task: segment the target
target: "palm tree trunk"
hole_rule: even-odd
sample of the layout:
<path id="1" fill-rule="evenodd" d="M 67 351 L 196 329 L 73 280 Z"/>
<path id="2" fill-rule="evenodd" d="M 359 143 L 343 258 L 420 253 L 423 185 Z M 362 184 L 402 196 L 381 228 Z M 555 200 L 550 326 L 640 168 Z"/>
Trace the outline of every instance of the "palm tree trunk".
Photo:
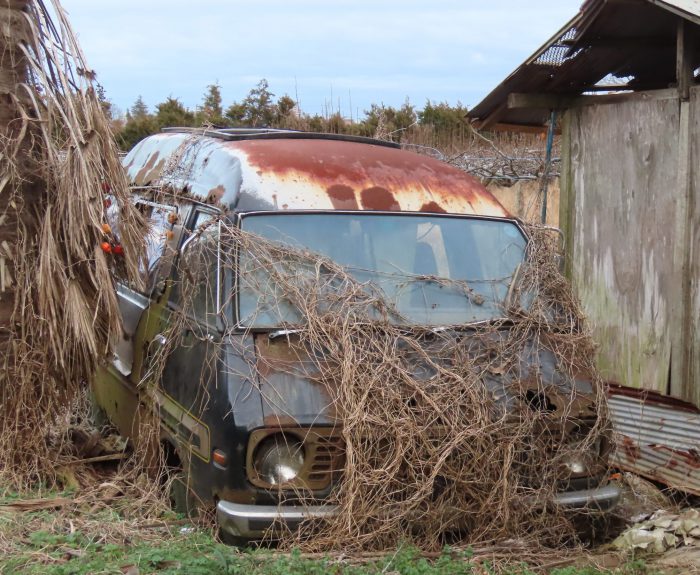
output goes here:
<path id="1" fill-rule="evenodd" d="M 22 137 L 23 131 L 32 128 L 22 116 L 22 109 L 31 109 L 28 93 L 19 87 L 28 84 L 28 65 L 20 44 L 29 37 L 29 28 L 26 17 L 28 0 L 0 0 L 0 363 L 1 372 L 7 373 L 7 367 L 13 363 L 12 339 L 16 336 L 13 318 L 20 293 L 17 286 L 16 259 L 20 252 L 19 245 L 21 237 L 32 238 L 36 221 L 30 208 L 38 195 L 32 176 L 31 170 L 35 163 L 32 159 L 27 137 Z"/>

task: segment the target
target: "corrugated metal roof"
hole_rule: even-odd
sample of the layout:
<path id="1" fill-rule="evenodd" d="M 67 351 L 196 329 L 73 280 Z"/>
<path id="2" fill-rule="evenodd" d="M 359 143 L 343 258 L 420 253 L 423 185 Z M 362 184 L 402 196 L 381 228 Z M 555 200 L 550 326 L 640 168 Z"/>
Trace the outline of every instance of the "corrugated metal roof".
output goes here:
<path id="1" fill-rule="evenodd" d="M 610 386 L 608 403 L 616 437 L 616 448 L 613 458 L 613 464 L 621 468 L 660 482 L 677 489 L 700 495 L 700 411 L 691 404 L 652 392 L 636 390 L 619 386 Z"/>
<path id="2" fill-rule="evenodd" d="M 137 186 L 162 185 L 185 191 L 201 201 L 240 211 L 298 209 L 408 211 L 508 217 L 508 213 L 489 191 L 473 177 L 446 163 L 378 142 L 371 143 L 328 135 L 281 132 L 277 133 L 232 135 L 224 131 L 218 135 L 200 131 L 164 133 L 145 138 L 123 159 L 130 181 Z"/>
<path id="3" fill-rule="evenodd" d="M 692 23 L 688 35 L 700 46 L 700 0 L 588 0 L 582 7 L 579 13 L 469 112 L 468 117 L 476 121 L 478 127 L 488 128 L 497 123 L 514 124 L 526 126 L 543 126 L 550 115 L 548 109 L 519 108 L 509 107 L 508 98 L 512 93 L 576 96 L 590 91 L 635 90 L 665 89 L 676 81 L 676 40 L 678 16 Z M 693 68 L 700 66 L 700 51 L 695 50 Z"/>

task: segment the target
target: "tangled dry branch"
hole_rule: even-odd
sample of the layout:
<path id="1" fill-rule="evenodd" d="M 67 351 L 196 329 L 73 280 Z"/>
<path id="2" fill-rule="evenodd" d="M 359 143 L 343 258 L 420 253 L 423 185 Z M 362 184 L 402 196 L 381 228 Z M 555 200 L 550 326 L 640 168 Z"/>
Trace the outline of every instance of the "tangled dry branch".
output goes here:
<path id="1" fill-rule="evenodd" d="M 588 472 L 604 474 L 598 455 L 608 427 L 604 399 L 593 362 L 594 347 L 575 298 L 558 268 L 556 241 L 544 228 L 527 227 L 530 239 L 525 260 L 512 277 L 494 281 L 508 288 L 497 320 L 442 326 L 419 325 L 402 315 L 395 302 L 376 282 L 360 280 L 362 270 L 351 270 L 322 255 L 243 231 L 224 216 L 211 220 L 194 232 L 198 236 L 179 260 L 181 311 L 172 315 L 166 347 L 162 348 L 145 385 L 157 385 L 172 350 L 184 344 L 182 333 L 203 334 L 194 308 L 218 289 L 211 276 L 211 261 L 238 277 L 239 289 L 255 295 L 257 309 L 241 323 L 254 326 L 256 313 L 286 317 L 284 337 L 266 343 L 233 321 L 233 293 L 224 293 L 220 308 L 207 310 L 223 323 L 221 345 L 207 338 L 208 364 L 203 372 L 198 406 L 204 410 L 227 344 L 253 338 L 257 357 L 250 386 L 256 387 L 279 420 L 294 421 L 294 413 L 284 413 L 285 376 L 310 382 L 327 402 L 318 420 L 330 421 L 342 438 L 344 454 L 340 477 L 323 503 L 337 510 L 331 517 L 306 521 L 298 532 L 281 534 L 285 542 L 311 550 L 383 550 L 407 539 L 427 550 L 465 536 L 471 542 L 517 537 L 534 537 L 553 545 L 575 538 L 571 517 L 552 504 L 552 494 L 566 488 L 571 478 L 570 461 L 587 461 Z M 461 294 L 473 306 L 483 305 L 467 282 L 395 272 L 400 284 L 434 283 Z M 280 504 L 320 504 L 317 498 L 302 482 L 272 490 Z M 235 370 L 229 360 L 227 377 L 245 380 L 251 374 Z M 260 346 L 283 346 L 277 358 L 265 354 Z M 240 359 L 245 363 L 244 343 L 239 346 Z"/>

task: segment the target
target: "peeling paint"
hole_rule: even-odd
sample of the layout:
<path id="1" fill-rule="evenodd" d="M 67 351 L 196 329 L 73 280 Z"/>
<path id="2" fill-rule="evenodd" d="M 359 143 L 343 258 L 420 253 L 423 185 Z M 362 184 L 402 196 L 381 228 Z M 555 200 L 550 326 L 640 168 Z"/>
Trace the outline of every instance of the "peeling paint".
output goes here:
<path id="1" fill-rule="evenodd" d="M 260 140 L 253 139 L 230 141 L 207 136 L 182 133 L 166 133 L 149 137 L 137 145 L 124 160 L 131 181 L 138 185 L 169 185 L 177 189 L 187 189 L 201 201 L 218 204 L 228 209 L 251 211 L 275 209 L 368 210 L 446 213 L 506 217 L 511 216 L 487 189 L 475 179 L 459 169 L 429 157 L 389 147 L 349 141 L 323 139 L 318 137 L 286 139 L 282 137 Z M 169 172 L 167 168 L 175 157 L 178 168 Z"/>

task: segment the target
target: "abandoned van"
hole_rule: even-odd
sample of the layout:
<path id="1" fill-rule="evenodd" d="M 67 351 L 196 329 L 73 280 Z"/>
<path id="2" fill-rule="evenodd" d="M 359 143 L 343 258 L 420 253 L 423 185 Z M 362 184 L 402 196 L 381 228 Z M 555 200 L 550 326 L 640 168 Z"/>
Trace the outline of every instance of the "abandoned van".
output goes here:
<path id="1" fill-rule="evenodd" d="M 97 374 L 93 386 L 97 403 L 125 437 L 138 434 L 140 406 L 154 403 L 159 418 L 161 443 L 171 468 L 181 474 L 171 498 L 179 511 L 189 511 L 194 505 L 215 505 L 221 531 L 235 538 L 260 539 L 273 524 L 282 521 L 292 528 L 307 517 L 334 512 L 322 503 L 342 476 L 345 455 L 343 436 L 326 393 L 302 372 L 278 368 L 290 359 L 289 348 L 300 313 L 269 285 L 264 297 L 249 288 L 247 264 L 223 265 L 233 255 L 218 235 L 223 225 L 317 254 L 345 268 L 357 270 L 366 286 L 374 282 L 395 296 L 396 312 L 408 324 L 442 330 L 500 319 L 509 283 L 492 284 L 492 278 L 514 278 L 525 256 L 528 239 L 521 226 L 482 185 L 459 170 L 435 159 L 399 149 L 392 143 L 345 136 L 269 130 L 170 130 L 144 139 L 124 159 L 136 206 L 151 221 L 142 289 L 119 283 L 117 289 L 123 321 L 123 338 L 116 344 L 114 360 Z M 567 507 L 610 509 L 618 499 L 618 488 L 601 482 L 606 469 L 607 446 L 597 441 L 591 464 L 570 463 L 570 477 L 554 499 Z M 194 295 L 176 344 L 172 345 L 172 317 L 184 308 L 179 279 L 189 252 L 207 244 L 207 286 Z M 472 282 L 470 297 L 453 293 L 438 282 L 422 281 L 432 276 Z M 319 505 L 295 505 L 288 493 L 303 487 Z M 551 381 L 556 380 L 556 361 L 541 358 L 537 369 Z M 413 284 L 391 280 L 396 269 L 412 274 Z M 112 227 L 118 234 L 118 214 L 109 208 Z M 264 393 L 274 386 L 274 399 Z"/>

